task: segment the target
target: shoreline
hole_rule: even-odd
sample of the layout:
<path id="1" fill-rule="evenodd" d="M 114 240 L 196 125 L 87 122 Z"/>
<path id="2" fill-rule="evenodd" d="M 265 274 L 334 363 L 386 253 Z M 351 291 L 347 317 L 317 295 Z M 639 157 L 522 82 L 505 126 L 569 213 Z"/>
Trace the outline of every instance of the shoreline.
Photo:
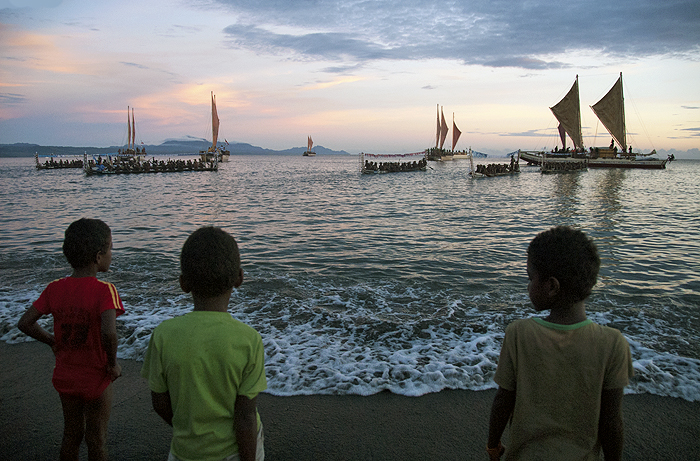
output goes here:
<path id="1" fill-rule="evenodd" d="M 400 460 L 409 459 L 484 460 L 490 408 L 495 393 L 493 389 L 484 391 L 447 390 L 418 397 L 409 397 L 383 392 L 369 396 L 345 395 L 318 395 L 279 397 L 263 393 L 258 396 L 258 407 L 264 427 L 266 460 Z M 0 451 L 6 459 L 57 459 L 63 425 L 60 401 L 51 383 L 53 356 L 49 347 L 35 341 L 18 344 L 0 343 L 0 410 L 1 432 Z M 625 440 L 623 460 L 651 459 L 700 460 L 700 403 L 648 394 L 633 394 L 624 396 Z M 172 431 L 152 410 L 149 391 L 145 380 L 140 377 L 141 362 L 119 359 L 124 375 L 116 381 L 107 444 L 111 460 L 166 460 Z M 84 443 L 81 450 L 81 459 L 87 459 Z"/>

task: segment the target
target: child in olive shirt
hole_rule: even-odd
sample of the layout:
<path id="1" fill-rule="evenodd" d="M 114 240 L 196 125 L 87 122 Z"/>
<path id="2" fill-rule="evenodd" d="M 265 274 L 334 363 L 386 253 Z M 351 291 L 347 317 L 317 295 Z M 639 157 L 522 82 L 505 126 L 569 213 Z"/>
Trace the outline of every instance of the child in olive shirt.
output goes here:
<path id="1" fill-rule="evenodd" d="M 492 460 L 498 460 L 505 453 L 505 459 L 599 460 L 601 448 L 606 461 L 621 459 L 623 440 L 622 398 L 624 389 L 633 373 L 629 344 L 618 330 L 596 324 L 586 318 L 584 302 L 596 283 L 600 262 L 595 244 L 582 232 L 563 225 L 538 234 L 529 245 L 527 265 L 529 280 L 528 291 L 531 302 L 537 311 L 550 310 L 548 317 L 517 320 L 507 327 L 496 374 L 493 379 L 499 386 L 491 411 L 487 452 Z M 507 450 L 501 443 L 500 439 L 510 419 L 511 425 Z"/>

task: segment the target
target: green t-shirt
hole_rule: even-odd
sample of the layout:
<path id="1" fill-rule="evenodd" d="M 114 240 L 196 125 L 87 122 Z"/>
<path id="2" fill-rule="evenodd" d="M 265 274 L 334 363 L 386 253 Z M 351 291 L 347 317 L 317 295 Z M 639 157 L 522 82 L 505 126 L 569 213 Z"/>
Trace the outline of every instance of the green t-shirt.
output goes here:
<path id="1" fill-rule="evenodd" d="M 600 455 L 598 428 L 602 389 L 623 389 L 633 373 L 629 344 L 618 330 L 596 324 L 588 320 L 572 325 L 553 324 L 538 318 L 513 321 L 507 328 L 494 381 L 505 389 L 517 392 L 505 459 L 598 460 Z"/>
<path id="2" fill-rule="evenodd" d="M 173 437 L 171 445 L 171 452 L 181 460 L 219 460 L 238 452 L 234 426 L 234 406 L 237 395 L 253 398 L 267 387 L 264 365 L 264 350 L 260 335 L 251 327 L 235 319 L 227 312 L 194 311 L 185 315 L 164 321 L 153 331 L 140 375 L 148 380 L 150 389 L 157 393 L 169 392 L 173 413 Z M 258 429 L 261 419 L 258 414 Z"/>

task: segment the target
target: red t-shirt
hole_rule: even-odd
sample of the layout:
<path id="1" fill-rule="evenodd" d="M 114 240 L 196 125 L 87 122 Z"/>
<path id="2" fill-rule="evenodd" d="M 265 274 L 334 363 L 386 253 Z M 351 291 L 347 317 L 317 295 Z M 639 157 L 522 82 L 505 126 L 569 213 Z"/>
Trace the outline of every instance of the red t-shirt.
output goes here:
<path id="1" fill-rule="evenodd" d="M 79 396 L 90 400 L 99 397 L 111 381 L 107 373 L 107 356 L 101 342 L 101 314 L 110 309 L 115 309 L 117 317 L 125 311 L 114 284 L 101 281 L 94 277 L 85 277 L 79 278 L 67 277 L 50 283 L 33 305 L 39 312 L 45 315 L 51 314 L 54 319 L 54 334 L 56 342 L 56 364 L 53 375 L 53 385 L 59 393 Z"/>

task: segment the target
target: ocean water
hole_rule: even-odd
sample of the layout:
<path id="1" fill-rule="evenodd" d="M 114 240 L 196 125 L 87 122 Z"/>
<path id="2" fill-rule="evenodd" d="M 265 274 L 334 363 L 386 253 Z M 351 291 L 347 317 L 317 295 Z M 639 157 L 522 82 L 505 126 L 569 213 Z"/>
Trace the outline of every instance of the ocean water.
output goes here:
<path id="1" fill-rule="evenodd" d="M 636 375 L 627 391 L 700 400 L 700 181 L 697 176 L 699 161 L 677 160 L 661 171 L 595 170 L 563 175 L 541 175 L 537 168 L 524 166 L 519 176 L 470 180 L 468 161 L 430 162 L 428 171 L 361 176 L 358 156 L 265 156 L 234 156 L 217 171 L 87 177 L 79 170 L 36 171 L 32 159 L 0 159 L 0 339 L 11 344 L 28 340 L 14 325 L 50 281 L 71 274 L 60 249 L 67 224 L 81 217 L 98 217 L 112 226 L 114 245 L 112 270 L 98 277 L 116 284 L 127 310 L 118 320 L 119 357 L 142 360 L 152 329 L 165 319 L 191 311 L 191 301 L 177 285 L 179 251 L 189 233 L 202 225 L 222 226 L 239 241 L 245 275 L 243 286 L 233 292 L 229 307 L 232 315 L 259 330 L 264 342 L 269 392 L 276 395 L 323 394 L 371 394 L 384 390 L 412 396 L 448 389 L 483 389 L 495 387 L 492 380 L 506 324 L 518 318 L 536 315 L 527 297 L 526 247 L 535 234 L 554 225 L 567 224 L 586 230 L 596 241 L 603 261 L 598 284 L 586 305 L 590 319 L 620 329 L 630 343 Z M 40 322 L 51 329 L 50 317 Z M 480 162 L 508 162 L 489 158 Z"/>

